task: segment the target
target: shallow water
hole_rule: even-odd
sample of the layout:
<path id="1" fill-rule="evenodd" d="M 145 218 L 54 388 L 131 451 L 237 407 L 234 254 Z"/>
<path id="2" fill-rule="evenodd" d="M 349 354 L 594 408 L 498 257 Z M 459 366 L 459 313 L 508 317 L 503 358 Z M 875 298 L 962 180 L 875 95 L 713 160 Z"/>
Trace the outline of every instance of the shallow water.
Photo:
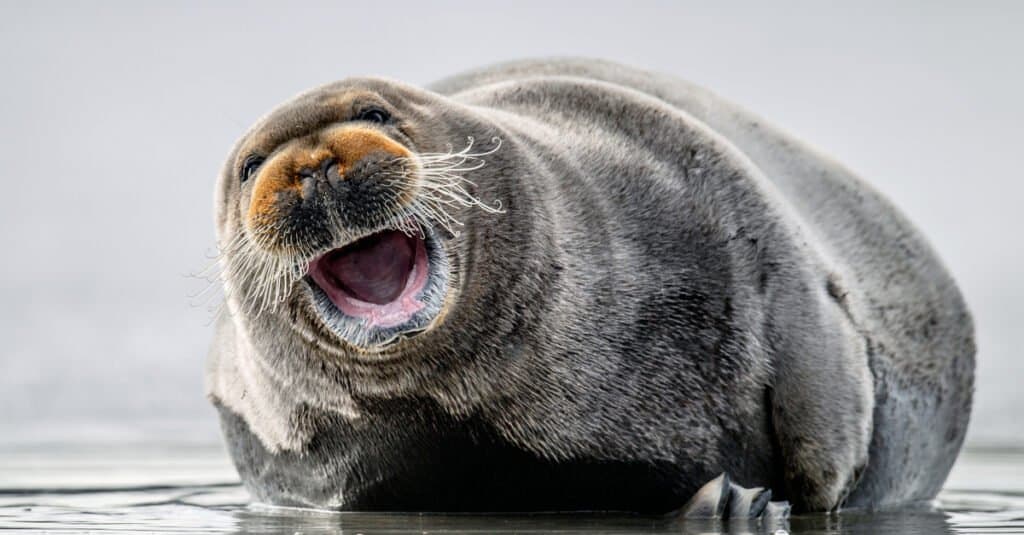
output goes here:
<path id="1" fill-rule="evenodd" d="M 174 446 L 102 447 L 22 446 L 0 450 L 0 529 L 19 529 L 49 532 L 256 533 L 388 532 L 427 533 L 719 533 L 852 533 L 893 534 L 978 533 L 1024 533 L 1024 451 L 969 450 L 962 455 L 935 505 L 912 510 L 871 513 L 856 512 L 795 516 L 782 525 L 760 526 L 747 524 L 685 523 L 653 518 L 600 515 L 448 515 L 333 513 L 252 505 L 220 447 Z"/>

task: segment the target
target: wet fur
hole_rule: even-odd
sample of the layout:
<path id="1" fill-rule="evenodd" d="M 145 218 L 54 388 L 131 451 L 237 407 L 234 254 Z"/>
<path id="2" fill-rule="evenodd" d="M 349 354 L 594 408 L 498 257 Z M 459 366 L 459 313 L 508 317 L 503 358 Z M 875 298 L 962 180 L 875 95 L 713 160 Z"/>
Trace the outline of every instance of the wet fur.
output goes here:
<path id="1" fill-rule="evenodd" d="M 765 486 L 803 510 L 899 504 L 934 497 L 959 449 L 970 409 L 974 350 L 970 318 L 953 282 L 923 239 L 890 204 L 845 169 L 716 96 L 678 80 L 599 61 L 553 60 L 500 65 L 440 82 L 427 91 L 377 79 L 352 79 L 312 91 L 274 112 L 245 137 L 229 159 L 218 190 L 218 232 L 223 241 L 238 233 L 243 206 L 233 168 L 250 145 L 288 137 L 337 119 L 322 104 L 342 93 L 374 93 L 397 106 L 415 151 L 440 152 L 466 138 L 501 138 L 503 145 L 472 177 L 478 198 L 501 200 L 505 214 L 463 209 L 464 233 L 445 242 L 453 272 L 444 317 L 430 330 L 385 353 L 369 353 L 336 342 L 307 318 L 301 298 L 274 313 L 252 318 L 230 300 L 220 321 L 207 373 L 209 395 L 220 409 L 230 451 L 248 488 L 260 501 L 344 509 L 465 510 L 672 510 L 721 471 L 743 486 Z"/>

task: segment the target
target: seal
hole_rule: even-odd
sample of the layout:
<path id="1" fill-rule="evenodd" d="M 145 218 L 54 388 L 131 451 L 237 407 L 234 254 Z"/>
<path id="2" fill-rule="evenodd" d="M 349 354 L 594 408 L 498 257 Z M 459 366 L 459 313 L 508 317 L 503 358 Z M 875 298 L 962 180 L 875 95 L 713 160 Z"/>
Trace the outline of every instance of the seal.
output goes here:
<path id="1" fill-rule="evenodd" d="M 314 89 L 285 103 L 257 123 L 234 147 L 218 180 L 216 218 L 226 310 L 219 318 L 206 374 L 208 396 L 219 409 L 226 441 L 242 480 L 256 501 L 343 510 L 462 511 L 625 511 L 706 516 L 776 516 L 787 501 L 799 511 L 891 506 L 933 498 L 961 447 L 970 410 L 975 352 L 971 318 L 953 280 L 922 236 L 889 202 L 846 169 L 755 116 L 694 85 L 669 77 L 596 60 L 561 59 L 512 62 L 462 74 L 423 89 L 380 78 L 353 78 Z"/>

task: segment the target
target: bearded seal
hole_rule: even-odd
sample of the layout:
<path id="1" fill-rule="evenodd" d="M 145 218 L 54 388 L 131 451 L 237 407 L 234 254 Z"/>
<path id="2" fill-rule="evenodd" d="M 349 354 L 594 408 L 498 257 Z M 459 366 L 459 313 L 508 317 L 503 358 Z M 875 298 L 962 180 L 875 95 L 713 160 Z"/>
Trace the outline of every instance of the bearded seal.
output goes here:
<path id="1" fill-rule="evenodd" d="M 618 511 L 752 517 L 770 511 L 769 496 L 805 511 L 888 506 L 930 499 L 940 488 L 961 446 L 970 410 L 975 352 L 972 321 L 957 287 L 925 240 L 889 202 L 846 169 L 753 115 L 688 82 L 603 61 L 564 59 L 507 63 L 463 74 L 423 89 L 380 78 L 353 78 L 314 89 L 284 104 L 257 123 L 234 147 L 218 180 L 216 218 L 227 313 L 220 315 L 207 369 L 207 394 L 218 408 L 229 450 L 247 490 L 262 502 L 344 510 L 463 511 Z"/>

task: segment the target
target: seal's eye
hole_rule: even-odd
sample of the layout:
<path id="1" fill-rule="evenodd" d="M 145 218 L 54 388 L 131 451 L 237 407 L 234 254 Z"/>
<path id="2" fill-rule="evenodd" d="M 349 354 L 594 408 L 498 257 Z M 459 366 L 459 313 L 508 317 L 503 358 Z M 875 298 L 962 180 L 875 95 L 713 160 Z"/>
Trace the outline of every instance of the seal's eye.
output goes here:
<path id="1" fill-rule="evenodd" d="M 256 155 L 249 155 L 245 160 L 242 165 L 240 173 L 240 181 L 244 183 L 256 172 L 265 159 L 263 157 Z"/>
<path id="2" fill-rule="evenodd" d="M 383 109 L 374 107 L 375 108 L 369 108 L 359 113 L 356 119 L 381 124 L 385 123 L 390 119 L 390 115 Z"/>

